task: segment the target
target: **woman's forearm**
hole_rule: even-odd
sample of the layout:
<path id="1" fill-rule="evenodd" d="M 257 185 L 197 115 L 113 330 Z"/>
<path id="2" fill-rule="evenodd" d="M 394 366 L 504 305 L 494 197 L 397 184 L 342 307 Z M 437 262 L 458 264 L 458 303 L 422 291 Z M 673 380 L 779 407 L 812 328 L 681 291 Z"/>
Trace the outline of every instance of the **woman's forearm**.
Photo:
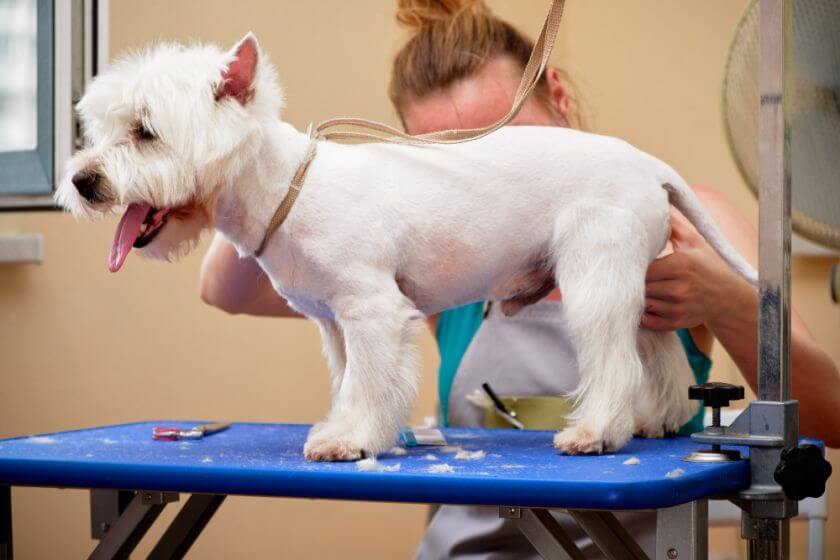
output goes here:
<path id="1" fill-rule="evenodd" d="M 800 434 L 819 438 L 832 447 L 840 447 L 840 416 L 835 413 L 840 401 L 840 376 L 831 358 L 819 348 L 801 321 L 793 316 L 791 332 L 791 356 L 792 398 L 799 400 Z M 754 288 L 738 277 L 729 284 L 731 289 L 723 307 L 706 324 L 730 355 L 754 392 L 758 392 L 757 372 L 758 368 L 758 294 Z"/>
<path id="2" fill-rule="evenodd" d="M 217 234 L 204 258 L 201 269 L 199 291 L 201 299 L 206 303 L 230 313 L 264 316 L 295 317 L 299 316 L 272 287 L 270 281 L 254 259 L 241 259 L 232 245 Z"/>

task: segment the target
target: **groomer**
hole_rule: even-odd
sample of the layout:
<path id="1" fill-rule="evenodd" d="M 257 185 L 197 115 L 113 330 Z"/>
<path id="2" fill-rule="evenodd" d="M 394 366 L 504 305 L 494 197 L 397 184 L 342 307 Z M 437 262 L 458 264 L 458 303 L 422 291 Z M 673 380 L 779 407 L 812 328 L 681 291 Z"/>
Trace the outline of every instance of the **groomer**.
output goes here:
<path id="1" fill-rule="evenodd" d="M 416 134 L 452 128 L 478 128 L 495 122 L 509 110 L 533 42 L 507 23 L 493 16 L 481 0 L 400 0 L 397 19 L 413 33 L 395 58 L 389 95 L 408 133 Z M 464 397 L 488 381 L 502 395 L 562 395 L 579 383 L 575 356 L 562 325 L 562 295 L 558 290 L 512 317 L 503 317 L 494 305 L 481 302 L 450 310 L 430 319 L 440 350 L 439 394 L 443 422 L 449 425 L 481 426 L 485 415 Z M 753 390 L 757 388 L 757 291 L 733 273 L 682 216 L 673 211 L 671 253 L 653 262 L 648 271 L 643 328 L 677 331 L 698 382 L 707 381 L 711 365 L 710 355 L 715 338 L 724 346 Z M 514 526 L 499 518 L 496 508 L 444 506 L 438 509 L 417 552 L 417 558 L 537 558 L 534 550 Z M 800 434 L 821 438 L 830 447 L 840 446 L 840 375 L 828 355 L 819 348 L 799 316 L 792 314 L 792 350 L 793 398 L 800 400 Z M 254 260 L 240 260 L 232 246 L 217 236 L 204 260 L 201 277 L 201 299 L 230 313 L 285 317 L 297 316 L 273 290 Z M 579 126 L 576 103 L 563 72 L 550 67 L 512 125 Z M 724 197 L 708 187 L 695 190 L 731 243 L 755 265 L 758 251 L 756 235 L 744 218 Z M 655 539 L 652 513 L 623 514 L 622 521 L 650 555 Z M 560 515 L 559 519 L 587 554 L 597 554 L 584 534 Z M 700 411 L 683 431 L 702 429 Z"/>

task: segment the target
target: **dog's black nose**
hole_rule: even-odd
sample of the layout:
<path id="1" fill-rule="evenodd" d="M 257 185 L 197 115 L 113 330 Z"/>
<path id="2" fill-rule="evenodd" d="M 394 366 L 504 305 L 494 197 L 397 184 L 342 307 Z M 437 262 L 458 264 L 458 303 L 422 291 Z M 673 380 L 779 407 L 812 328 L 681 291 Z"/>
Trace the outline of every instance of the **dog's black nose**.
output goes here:
<path id="1" fill-rule="evenodd" d="M 81 196 L 90 202 L 95 202 L 97 198 L 96 188 L 99 181 L 99 175 L 95 171 L 88 169 L 84 169 L 74 174 L 72 178 L 72 182 Z"/>

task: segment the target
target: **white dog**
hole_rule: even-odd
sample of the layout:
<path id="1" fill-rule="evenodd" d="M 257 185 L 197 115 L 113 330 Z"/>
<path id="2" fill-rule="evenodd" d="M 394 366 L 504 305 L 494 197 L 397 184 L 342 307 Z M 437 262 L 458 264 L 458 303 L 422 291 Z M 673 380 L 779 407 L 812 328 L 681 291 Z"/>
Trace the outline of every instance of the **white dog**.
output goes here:
<path id="1" fill-rule="evenodd" d="M 424 315 L 483 299 L 498 300 L 509 315 L 560 286 L 569 333 L 577 349 L 581 380 L 572 424 L 555 437 L 556 448 L 569 454 L 619 449 L 635 432 L 654 438 L 679 428 L 693 413 L 685 388 L 693 379 L 676 334 L 640 331 L 647 265 L 661 252 L 669 236 L 669 201 L 683 212 L 735 271 L 754 281 L 755 271 L 725 240 L 683 179 L 667 165 L 622 141 L 563 128 L 507 127 L 482 139 L 457 145 L 338 144 L 322 141 L 290 216 L 271 236 L 258 261 L 277 291 L 297 310 L 313 319 L 320 328 L 333 379 L 333 405 L 327 419 L 313 428 L 304 449 L 307 459 L 350 460 L 389 449 L 412 407 L 418 382 L 413 336 Z M 255 39 L 250 33 L 228 53 L 211 46 L 162 45 L 118 63 L 94 81 L 78 106 L 90 146 L 70 160 L 56 200 L 77 215 L 92 216 L 127 206 L 111 249 L 110 269 L 116 272 L 133 246 L 154 258 L 171 258 L 188 251 L 203 228 L 216 228 L 246 257 L 253 255 L 311 140 L 277 117 L 283 100 L 272 68 L 261 55 Z"/>

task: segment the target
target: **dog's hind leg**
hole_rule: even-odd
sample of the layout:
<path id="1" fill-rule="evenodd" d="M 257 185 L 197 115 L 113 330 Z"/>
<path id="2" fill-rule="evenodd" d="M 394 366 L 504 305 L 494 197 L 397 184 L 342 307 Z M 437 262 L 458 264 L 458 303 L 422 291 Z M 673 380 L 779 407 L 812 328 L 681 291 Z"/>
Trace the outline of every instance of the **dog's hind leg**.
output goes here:
<path id="1" fill-rule="evenodd" d="M 570 419 L 570 425 L 555 436 L 555 448 L 570 454 L 595 453 L 618 449 L 631 438 L 634 426 L 633 404 L 642 381 L 642 366 L 636 347 L 638 327 L 644 302 L 644 279 L 650 253 L 646 232 L 642 222 L 630 210 L 593 204 L 565 208 L 555 224 L 553 245 L 557 284 L 562 292 L 565 319 L 569 335 L 576 348 L 581 381 L 576 391 L 576 407 Z"/>
<path id="2" fill-rule="evenodd" d="M 307 459 L 324 461 L 355 460 L 364 454 L 375 455 L 393 447 L 400 429 L 407 420 L 416 396 L 418 382 L 417 353 L 413 338 L 421 324 L 422 315 L 399 290 L 392 279 L 380 282 L 368 289 L 337 299 L 335 306 L 336 318 L 344 337 L 346 352 L 346 367 L 331 410 L 325 422 L 307 440 L 304 451 Z"/>
<path id="3" fill-rule="evenodd" d="M 687 359 L 685 351 L 677 335 L 673 332 L 663 332 L 641 329 L 638 336 L 638 349 L 642 360 L 644 372 L 643 380 L 635 402 L 635 428 L 634 433 L 643 437 L 660 437 L 669 433 L 675 433 L 697 412 L 697 404 L 688 400 L 688 386 L 695 383 L 695 378 Z"/>

